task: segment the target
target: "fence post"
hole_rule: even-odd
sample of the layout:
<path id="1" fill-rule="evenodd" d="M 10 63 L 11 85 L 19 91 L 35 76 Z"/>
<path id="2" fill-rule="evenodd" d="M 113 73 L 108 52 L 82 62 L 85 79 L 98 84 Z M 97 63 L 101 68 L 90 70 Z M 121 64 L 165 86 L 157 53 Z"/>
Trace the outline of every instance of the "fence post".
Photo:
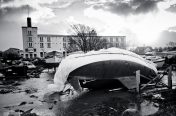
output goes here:
<path id="1" fill-rule="evenodd" d="M 172 89 L 172 64 L 169 68 L 168 77 L 168 88 L 171 89 Z"/>
<path id="2" fill-rule="evenodd" d="M 140 90 L 140 70 L 137 70 L 136 73 L 136 90 L 139 94 Z"/>

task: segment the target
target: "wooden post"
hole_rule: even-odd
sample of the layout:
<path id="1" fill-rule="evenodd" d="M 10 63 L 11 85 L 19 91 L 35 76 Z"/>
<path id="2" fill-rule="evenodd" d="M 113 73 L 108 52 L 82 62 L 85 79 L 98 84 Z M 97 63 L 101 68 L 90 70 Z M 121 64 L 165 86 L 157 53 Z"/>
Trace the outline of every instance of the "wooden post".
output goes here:
<path id="1" fill-rule="evenodd" d="M 137 70 L 136 73 L 136 89 L 139 94 L 140 91 L 140 70 Z"/>
<path id="2" fill-rule="evenodd" d="M 56 72 L 56 65 L 54 68 L 54 72 Z"/>
<path id="3" fill-rule="evenodd" d="M 172 66 L 169 67 L 168 78 L 168 88 L 171 89 L 172 89 Z"/>
<path id="4" fill-rule="evenodd" d="M 79 93 L 81 93 L 83 89 L 82 88 L 80 84 L 79 79 L 76 77 L 70 77 L 70 79 L 68 80 L 72 87 Z"/>

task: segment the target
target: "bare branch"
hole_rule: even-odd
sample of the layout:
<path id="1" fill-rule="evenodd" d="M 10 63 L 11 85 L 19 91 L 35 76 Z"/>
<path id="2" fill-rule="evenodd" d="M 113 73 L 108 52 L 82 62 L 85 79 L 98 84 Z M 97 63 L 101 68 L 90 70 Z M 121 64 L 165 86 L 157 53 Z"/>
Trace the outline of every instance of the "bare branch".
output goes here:
<path id="1" fill-rule="evenodd" d="M 70 38 L 70 44 L 68 49 L 75 51 L 76 50 L 82 50 L 80 51 L 87 52 L 93 50 L 97 50 L 99 49 L 106 48 L 107 44 L 106 46 L 106 41 L 102 39 L 98 36 L 97 35 L 97 31 L 96 33 L 95 29 L 91 28 L 91 27 L 80 24 L 75 24 L 77 25 L 71 25 L 71 27 L 73 31 L 76 34 L 74 35 Z M 72 49 L 76 49 L 74 50 Z"/>

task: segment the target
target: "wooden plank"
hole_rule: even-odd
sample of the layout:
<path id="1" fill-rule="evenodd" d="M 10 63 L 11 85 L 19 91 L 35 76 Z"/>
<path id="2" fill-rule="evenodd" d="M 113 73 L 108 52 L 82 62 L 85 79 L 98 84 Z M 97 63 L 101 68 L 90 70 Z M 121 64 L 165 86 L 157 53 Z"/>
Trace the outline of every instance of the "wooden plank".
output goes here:
<path id="1" fill-rule="evenodd" d="M 140 70 L 136 71 L 136 89 L 139 94 L 140 90 Z"/>
<path id="2" fill-rule="evenodd" d="M 134 76 L 129 76 L 125 77 L 121 77 L 116 79 L 119 80 L 123 85 L 129 89 L 133 89 L 136 88 L 136 77 Z"/>
<path id="3" fill-rule="evenodd" d="M 172 66 L 169 67 L 168 78 L 168 88 L 171 89 L 172 89 Z"/>

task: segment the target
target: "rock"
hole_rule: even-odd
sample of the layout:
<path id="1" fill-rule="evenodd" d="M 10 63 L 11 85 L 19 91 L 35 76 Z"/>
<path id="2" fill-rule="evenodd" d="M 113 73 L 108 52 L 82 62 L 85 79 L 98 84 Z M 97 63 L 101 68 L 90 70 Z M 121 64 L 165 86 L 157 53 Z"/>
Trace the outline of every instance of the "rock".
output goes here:
<path id="1" fill-rule="evenodd" d="M 52 110 L 53 109 L 53 105 L 51 105 L 50 107 L 49 105 L 49 110 Z"/>
<path id="2" fill-rule="evenodd" d="M 4 108 L 9 109 L 15 106 L 6 106 L 2 108 Z"/>
<path id="3" fill-rule="evenodd" d="M 34 98 L 38 98 L 38 96 L 32 95 L 29 97 Z"/>
<path id="4" fill-rule="evenodd" d="M 28 102 L 22 102 L 17 106 L 21 106 L 26 104 Z"/>
<path id="5" fill-rule="evenodd" d="M 19 112 L 23 113 L 25 111 L 18 109 L 16 109 L 15 112 Z"/>
<path id="6" fill-rule="evenodd" d="M 28 88 L 24 91 L 28 94 L 31 94 L 37 92 L 39 90 L 35 88 Z"/>
<path id="7" fill-rule="evenodd" d="M 9 116 L 19 116 L 20 115 L 19 112 L 11 111 L 10 111 L 8 115 Z"/>
<path id="8" fill-rule="evenodd" d="M 31 110 L 28 110 L 22 113 L 20 116 L 39 116 L 35 113 L 31 113 L 31 111 L 34 109 L 29 109 Z"/>
<path id="9" fill-rule="evenodd" d="M 2 89 L 1 91 L 0 89 L 0 94 L 6 94 L 14 91 L 11 89 Z"/>
<path id="10" fill-rule="evenodd" d="M 16 82 L 11 85 L 13 86 L 17 86 L 22 85 L 18 82 Z"/>
<path id="11" fill-rule="evenodd" d="M 29 102 L 28 104 L 33 104 L 33 102 Z"/>
<path id="12" fill-rule="evenodd" d="M 57 103 L 57 101 L 54 101 L 55 106 Z"/>

